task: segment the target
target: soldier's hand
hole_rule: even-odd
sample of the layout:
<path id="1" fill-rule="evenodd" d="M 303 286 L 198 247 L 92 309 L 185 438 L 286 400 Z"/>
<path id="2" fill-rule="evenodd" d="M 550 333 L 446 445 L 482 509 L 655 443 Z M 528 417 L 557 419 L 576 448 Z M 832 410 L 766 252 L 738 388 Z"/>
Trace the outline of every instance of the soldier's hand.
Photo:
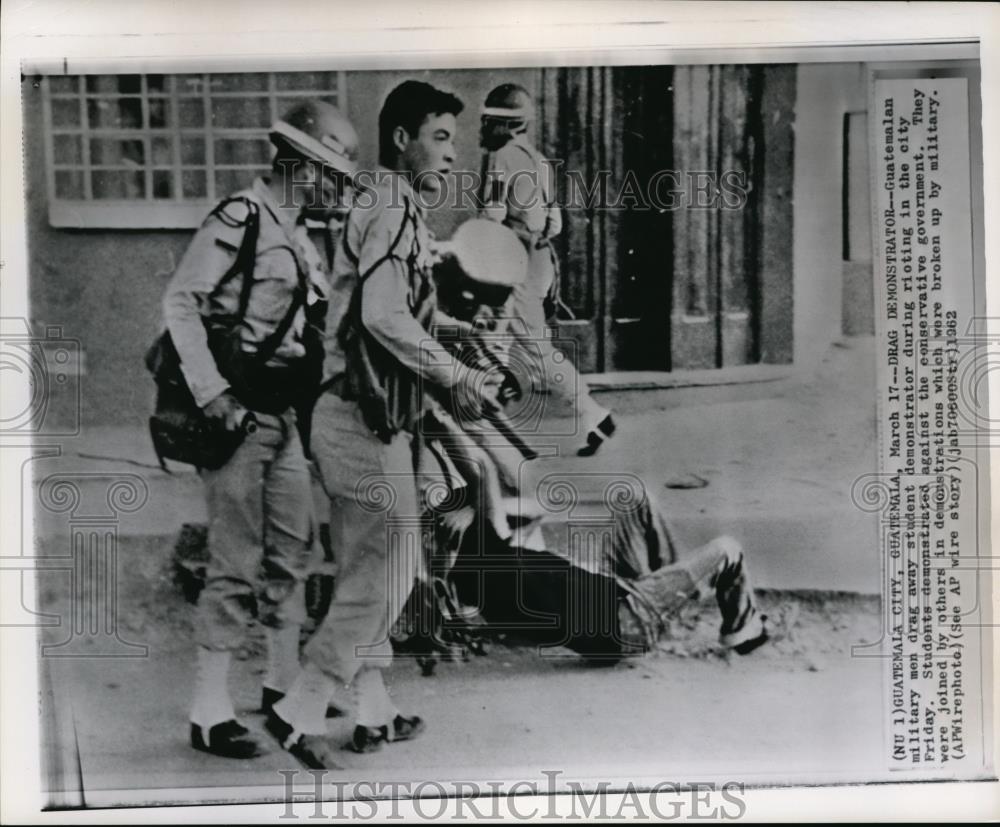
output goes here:
<path id="1" fill-rule="evenodd" d="M 523 396 L 523 391 L 520 382 L 517 377 L 513 372 L 508 370 L 503 375 L 503 379 L 498 391 L 498 398 L 501 403 L 506 403 L 510 401 L 519 401 Z"/>
<path id="2" fill-rule="evenodd" d="M 434 239 L 431 239 L 426 246 L 431 258 L 432 265 L 438 265 L 446 258 L 454 255 L 454 247 L 451 242 Z"/>
<path id="3" fill-rule="evenodd" d="M 214 424 L 227 430 L 236 430 L 230 425 L 236 422 L 244 408 L 231 393 L 225 391 L 209 402 L 203 409 L 205 416 Z"/>
<path id="4" fill-rule="evenodd" d="M 460 380 L 454 388 L 458 410 L 465 416 L 474 419 L 479 419 L 488 413 L 499 410 L 498 398 L 502 377 L 499 372 L 470 369 L 464 371 Z"/>

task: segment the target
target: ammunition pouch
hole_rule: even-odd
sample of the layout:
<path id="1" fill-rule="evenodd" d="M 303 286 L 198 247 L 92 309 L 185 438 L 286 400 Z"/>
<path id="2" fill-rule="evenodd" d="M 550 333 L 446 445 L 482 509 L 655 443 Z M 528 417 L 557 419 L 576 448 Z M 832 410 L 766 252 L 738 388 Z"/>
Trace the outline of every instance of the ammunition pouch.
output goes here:
<path id="1" fill-rule="evenodd" d="M 149 419 L 150 436 L 161 467 L 167 472 L 166 459 L 214 471 L 225 465 L 242 443 L 245 435 L 242 429 L 230 431 L 212 420 L 197 406 L 180 369 L 180 360 L 169 333 L 165 331 L 147 352 L 146 363 L 156 382 L 157 390 L 154 413 Z"/>

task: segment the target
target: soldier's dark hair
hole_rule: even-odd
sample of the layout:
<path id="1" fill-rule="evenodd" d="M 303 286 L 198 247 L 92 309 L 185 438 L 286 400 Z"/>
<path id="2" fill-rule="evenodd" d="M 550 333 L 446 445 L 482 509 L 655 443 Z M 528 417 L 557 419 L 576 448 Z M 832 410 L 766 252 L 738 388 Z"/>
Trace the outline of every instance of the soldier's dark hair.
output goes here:
<path id="1" fill-rule="evenodd" d="M 397 149 L 393 141 L 393 133 L 397 126 L 403 127 L 411 138 L 416 137 L 421 126 L 428 117 L 449 114 L 457 116 L 464 108 L 463 102 L 454 95 L 421 81 L 410 80 L 404 82 L 392 90 L 384 102 L 379 117 L 379 162 L 386 167 L 393 167 L 397 159 Z"/>

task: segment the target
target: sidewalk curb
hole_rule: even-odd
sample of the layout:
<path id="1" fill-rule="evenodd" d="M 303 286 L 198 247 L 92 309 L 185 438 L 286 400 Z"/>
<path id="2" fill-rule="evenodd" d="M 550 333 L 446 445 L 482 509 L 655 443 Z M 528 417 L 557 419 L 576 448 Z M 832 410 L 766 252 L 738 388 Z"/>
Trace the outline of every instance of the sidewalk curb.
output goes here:
<path id="1" fill-rule="evenodd" d="M 699 370 L 610 372 L 581 374 L 581 378 L 587 383 L 591 391 L 605 392 L 677 389 L 691 387 L 705 387 L 773 382 L 793 377 L 796 373 L 791 365 L 750 365 L 725 368 Z"/>

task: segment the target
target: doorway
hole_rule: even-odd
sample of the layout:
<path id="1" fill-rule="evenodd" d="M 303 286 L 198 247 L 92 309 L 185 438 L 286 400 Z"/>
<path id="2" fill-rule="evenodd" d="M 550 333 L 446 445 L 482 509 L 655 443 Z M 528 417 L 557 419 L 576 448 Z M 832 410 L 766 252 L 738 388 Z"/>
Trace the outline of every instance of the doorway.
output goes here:
<path id="1" fill-rule="evenodd" d="M 791 204 L 795 66 L 726 65 L 544 69 L 542 78 L 543 148 L 550 158 L 561 160 L 565 231 L 557 247 L 563 263 L 563 296 L 576 318 L 559 322 L 559 334 L 575 339 L 581 369 L 604 371 L 639 370 L 664 371 L 726 367 L 791 360 L 792 208 Z"/>

